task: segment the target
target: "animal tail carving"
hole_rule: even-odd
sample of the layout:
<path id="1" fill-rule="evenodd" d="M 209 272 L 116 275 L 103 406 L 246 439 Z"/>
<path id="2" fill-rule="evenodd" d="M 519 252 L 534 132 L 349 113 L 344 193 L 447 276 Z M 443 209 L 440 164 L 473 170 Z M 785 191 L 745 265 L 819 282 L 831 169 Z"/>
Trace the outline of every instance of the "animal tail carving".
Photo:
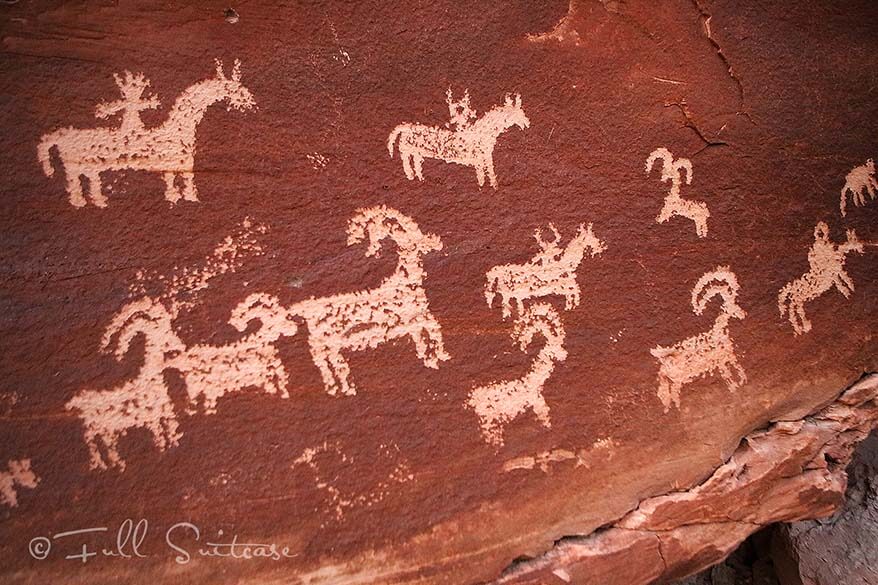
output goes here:
<path id="1" fill-rule="evenodd" d="M 846 193 L 848 189 L 848 185 L 844 185 L 841 190 L 840 209 L 841 217 L 846 217 L 846 203 L 847 197 Z"/>
<path id="2" fill-rule="evenodd" d="M 403 125 L 397 125 L 394 129 L 390 134 L 388 138 L 387 145 L 389 154 L 391 158 L 393 158 L 394 152 L 394 145 L 400 135 L 403 131 L 405 129 Z"/>
<path id="3" fill-rule="evenodd" d="M 52 177 L 54 174 L 54 170 L 51 159 L 50 151 L 52 147 L 56 145 L 54 132 L 43 137 L 39 143 L 37 149 L 38 158 L 41 163 L 43 170 L 47 177 Z"/>

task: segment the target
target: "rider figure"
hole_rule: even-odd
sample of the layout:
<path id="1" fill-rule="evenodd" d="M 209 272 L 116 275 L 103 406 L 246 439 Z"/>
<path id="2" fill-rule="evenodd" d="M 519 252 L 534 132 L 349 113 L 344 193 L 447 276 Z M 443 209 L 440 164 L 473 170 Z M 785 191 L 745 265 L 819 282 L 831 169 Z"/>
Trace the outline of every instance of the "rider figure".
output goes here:
<path id="1" fill-rule="evenodd" d="M 457 132 L 465 129 L 471 126 L 476 118 L 476 112 L 470 107 L 470 97 L 467 89 L 462 100 L 456 101 L 453 100 L 451 88 L 449 88 L 446 94 L 447 98 L 446 101 L 448 105 L 450 118 L 446 126 L 451 127 Z"/>
<path id="2" fill-rule="evenodd" d="M 122 113 L 122 119 L 120 129 L 123 133 L 135 133 L 143 130 L 144 126 L 140 116 L 140 112 L 147 109 L 153 109 L 159 107 L 160 103 L 157 96 L 153 95 L 146 99 L 142 98 L 144 91 L 149 87 L 150 83 L 142 74 L 133 75 L 130 71 L 124 71 L 124 77 L 114 74 L 115 81 L 122 95 L 122 99 L 111 102 L 102 102 L 97 106 L 95 115 L 100 118 L 106 118 Z"/>

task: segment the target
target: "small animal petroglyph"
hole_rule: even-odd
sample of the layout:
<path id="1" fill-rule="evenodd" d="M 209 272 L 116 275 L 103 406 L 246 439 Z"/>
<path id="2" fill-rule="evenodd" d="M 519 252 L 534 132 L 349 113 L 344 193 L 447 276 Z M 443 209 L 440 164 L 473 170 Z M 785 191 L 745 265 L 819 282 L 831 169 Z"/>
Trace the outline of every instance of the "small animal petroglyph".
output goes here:
<path id="1" fill-rule="evenodd" d="M 440 361 L 448 360 L 449 356 L 444 347 L 440 325 L 430 311 L 423 283 L 423 255 L 441 250 L 443 246 L 439 236 L 423 233 L 412 219 L 398 211 L 384 206 L 360 209 L 348 224 L 348 246 L 368 240 L 367 256 L 378 256 L 383 240 L 389 239 L 397 245 L 398 261 L 394 273 L 383 280 L 376 288 L 301 301 L 287 308 L 290 314 L 301 317 L 307 325 L 311 355 L 321 374 L 327 394 L 334 395 L 339 391 L 346 395 L 356 395 L 356 387 L 349 380 L 350 369 L 341 351 L 360 351 L 376 347 L 396 338 L 410 337 L 414 343 L 417 354 L 427 368 L 437 368 Z"/>
<path id="2" fill-rule="evenodd" d="M 39 478 L 31 468 L 31 459 L 22 459 L 20 460 L 8 460 L 7 465 L 8 471 L 0 471 L 0 505 L 5 505 L 11 508 L 18 506 L 18 495 L 16 487 L 32 489 L 36 488 L 39 482 Z"/>
<path id="3" fill-rule="evenodd" d="M 662 147 L 655 150 L 650 154 L 646 162 L 645 169 L 647 174 L 651 172 L 653 167 L 657 161 L 662 160 L 661 180 L 672 184 L 669 194 L 665 197 L 663 206 L 659 214 L 656 218 L 656 223 L 664 223 L 674 216 L 686 217 L 695 223 L 697 236 L 701 238 L 706 237 L 708 232 L 707 221 L 710 215 L 707 205 L 700 201 L 695 201 L 681 198 L 680 192 L 683 181 L 683 174 L 684 170 L 686 175 L 685 181 L 687 185 L 691 184 L 693 173 L 693 168 L 690 160 L 684 158 L 674 159 L 672 153 L 667 149 Z"/>
<path id="4" fill-rule="evenodd" d="M 865 245 L 859 241 L 853 229 L 847 230 L 847 242 L 837 245 L 829 239 L 829 225 L 821 221 L 816 226 L 814 232 L 814 242 L 808 254 L 809 270 L 800 277 L 785 285 L 778 294 L 778 307 L 782 318 L 787 315 L 796 335 L 810 331 L 812 326 L 805 314 L 804 304 L 821 296 L 834 286 L 847 299 L 854 290 L 854 284 L 844 268 L 847 254 L 854 252 L 863 254 Z"/>
<path id="5" fill-rule="evenodd" d="M 136 377 L 110 389 L 102 390 L 83 389 L 68 401 L 65 408 L 78 414 L 85 428 L 84 434 L 90 457 L 90 468 L 95 469 L 106 469 L 110 466 L 125 470 L 125 463 L 118 451 L 118 441 L 132 429 L 144 428 L 151 434 L 155 445 L 162 451 L 177 444 L 180 437 L 177 420 L 163 374 L 167 355 L 186 349 L 172 330 L 173 314 L 153 299 L 145 297 L 128 304 L 117 313 L 106 330 L 102 342 L 102 351 L 110 351 L 116 338 L 115 356 L 119 361 L 125 357 L 134 338 L 140 335 L 144 336 L 144 359 Z"/>
<path id="6" fill-rule="evenodd" d="M 217 59 L 215 76 L 192 85 L 178 97 L 162 125 L 150 128 L 144 126 L 139 114 L 142 110 L 157 108 L 160 102 L 154 95 L 144 99 L 144 93 L 151 83 L 141 74 L 114 75 L 123 99 L 98 104 L 95 113 L 98 119 L 121 115 L 120 126 L 85 129 L 66 127 L 44 135 L 38 146 L 38 158 L 46 175 L 51 177 L 55 174 L 50 151 L 56 149 L 66 176 L 66 187 L 71 205 L 81 207 L 90 202 L 99 207 L 106 207 L 108 201 L 102 192 L 101 172 L 122 170 L 143 170 L 161 173 L 165 182 L 165 198 L 173 204 L 179 200 L 198 201 L 194 178 L 194 159 L 196 147 L 196 129 L 208 107 L 217 102 L 227 102 L 230 109 L 245 110 L 255 107 L 255 102 L 249 90 L 241 84 L 240 62 L 236 60 L 230 78 L 224 74 L 221 62 Z M 177 186 L 178 179 L 182 181 L 182 187 Z"/>
<path id="7" fill-rule="evenodd" d="M 224 345 L 199 344 L 187 348 L 166 362 L 165 367 L 178 370 L 183 376 L 189 401 L 188 414 L 194 414 L 199 398 L 203 398 L 204 414 L 216 414 L 217 400 L 227 394 L 250 388 L 260 388 L 268 394 L 278 394 L 283 398 L 288 398 L 287 384 L 288 378 L 274 343 L 284 336 L 294 336 L 298 329 L 291 317 L 275 297 L 262 293 L 253 293 L 236 306 L 228 322 L 242 334 L 253 320 L 260 322 L 258 328 L 237 341 Z"/>
<path id="8" fill-rule="evenodd" d="M 500 296 L 504 319 L 511 315 L 511 302 L 515 302 L 518 312 L 522 313 L 525 300 L 552 295 L 559 295 L 565 297 L 565 310 L 576 308 L 580 301 L 580 288 L 576 280 L 576 272 L 587 248 L 592 257 L 601 254 L 606 248 L 605 244 L 594 235 L 592 224 L 580 225 L 577 233 L 566 246 L 561 248 L 561 236 L 551 223 L 549 229 L 555 237 L 551 241 L 544 239 L 540 229 L 536 230 L 534 236 L 541 251 L 525 264 L 511 264 L 496 266 L 488 271 L 485 293 L 487 304 L 492 307 L 495 297 Z"/>
<path id="9" fill-rule="evenodd" d="M 847 194 L 850 193 L 853 203 L 857 206 L 862 206 L 866 204 L 865 193 L 868 193 L 870 199 L 875 199 L 878 186 L 875 177 L 875 167 L 873 159 L 869 158 L 865 164 L 854 168 L 846 176 L 845 184 L 841 190 L 840 207 L 841 216 L 846 216 L 846 212 Z"/>
<path id="10" fill-rule="evenodd" d="M 450 118 L 448 125 L 451 129 L 412 123 L 404 123 L 395 127 L 388 137 L 387 145 L 391 158 L 394 152 L 394 145 L 398 142 L 398 148 L 406 177 L 410 180 L 423 180 L 422 164 L 425 158 L 432 158 L 475 168 L 479 188 L 483 186 L 486 175 L 490 185 L 497 189 L 497 180 L 493 163 L 493 151 L 498 137 L 510 127 L 517 126 L 522 129 L 527 129 L 531 123 L 521 107 L 521 95 L 512 97 L 507 94 L 503 105 L 496 106 L 476 120 L 476 112 L 471 109 L 468 90 L 461 101 L 454 102 L 450 88 L 447 94 Z"/>
<path id="11" fill-rule="evenodd" d="M 659 384 L 658 395 L 667 413 L 672 404 L 679 409 L 680 403 L 680 393 L 682 386 L 701 377 L 718 373 L 732 392 L 747 382 L 747 377 L 736 356 L 733 342 L 728 331 L 729 320 L 733 318 L 743 320 L 747 314 L 737 303 L 737 297 L 740 287 L 736 277 L 727 266 L 721 266 L 701 276 L 692 291 L 691 304 L 696 315 L 701 315 L 711 299 L 718 295 L 722 298 L 720 313 L 709 331 L 686 339 L 670 347 L 657 346 L 649 351 L 660 363 L 658 378 Z"/>
<path id="12" fill-rule="evenodd" d="M 529 410 L 533 411 L 538 421 L 546 427 L 550 427 L 549 408 L 542 395 L 543 387 L 553 371 L 556 363 L 566 361 L 567 353 L 564 347 L 565 332 L 559 316 L 549 303 L 536 303 L 520 315 L 514 325 L 513 336 L 522 351 L 526 350 L 538 333 L 546 340 L 528 371 L 522 378 L 494 383 L 473 389 L 467 403 L 477 413 L 485 440 L 498 447 L 503 445 L 504 428 L 507 423 Z"/>

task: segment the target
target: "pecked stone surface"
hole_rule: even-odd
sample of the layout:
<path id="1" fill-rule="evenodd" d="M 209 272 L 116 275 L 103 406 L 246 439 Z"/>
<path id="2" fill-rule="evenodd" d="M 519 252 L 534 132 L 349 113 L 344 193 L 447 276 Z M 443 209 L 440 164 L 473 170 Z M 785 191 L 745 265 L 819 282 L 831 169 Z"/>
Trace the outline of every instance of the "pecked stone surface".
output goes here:
<path id="1" fill-rule="evenodd" d="M 873 92 L 875 3 L 801 3 L 793 7 L 762 1 L 430 3 L 404 7 L 376 2 L 292 6 L 279 3 L 78 3 L 50 1 L 0 5 L 0 147 L 0 309 L 0 572 L 3 582 L 479 583 L 514 576 L 568 550 L 544 577 L 627 583 L 682 576 L 719 559 L 762 522 L 825 515 L 836 507 L 845 483 L 837 467 L 874 417 L 868 400 L 840 390 L 877 368 L 877 202 L 869 195 L 878 113 Z M 234 540 L 276 544 L 290 554 L 276 560 L 200 556 L 199 544 Z M 111 556 L 125 519 L 149 521 L 136 557 Z M 102 526 L 107 533 L 71 538 L 55 534 Z M 96 557 L 76 558 L 84 543 Z"/>

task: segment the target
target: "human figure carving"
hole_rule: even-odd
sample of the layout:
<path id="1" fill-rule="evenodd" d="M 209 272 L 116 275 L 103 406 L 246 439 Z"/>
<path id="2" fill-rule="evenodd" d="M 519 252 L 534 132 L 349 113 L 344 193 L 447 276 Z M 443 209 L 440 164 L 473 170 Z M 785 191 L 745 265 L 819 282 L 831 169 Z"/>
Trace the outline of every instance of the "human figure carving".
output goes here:
<path id="1" fill-rule="evenodd" d="M 580 225 L 578 231 L 564 249 L 560 245 L 560 235 L 553 224 L 548 225 L 555 238 L 551 241 L 544 240 L 541 229 L 535 230 L 534 236 L 541 250 L 527 263 L 495 266 L 488 271 L 485 295 L 488 305 L 492 306 L 495 298 L 499 295 L 504 318 L 510 317 L 513 300 L 519 313 L 523 312 L 525 300 L 552 295 L 562 295 L 565 299 L 565 309 L 569 310 L 579 306 L 581 291 L 576 279 L 576 272 L 587 249 L 592 257 L 601 254 L 606 248 L 605 244 L 594 235 L 591 222 L 588 226 Z"/>
<path id="2" fill-rule="evenodd" d="M 451 127 L 456 131 L 462 130 L 470 126 L 477 118 L 477 114 L 475 110 L 471 108 L 469 92 L 466 90 L 463 98 L 457 101 L 453 99 L 452 89 L 448 88 L 446 95 L 446 99 L 449 109 L 449 123 L 445 126 Z"/>
<path id="3" fill-rule="evenodd" d="M 865 164 L 854 168 L 846 176 L 845 184 L 841 190 L 840 209 L 842 217 L 846 216 L 846 212 L 847 194 L 850 193 L 852 200 L 856 206 L 862 206 L 866 204 L 865 193 L 868 193 L 870 199 L 875 199 L 878 186 L 875 176 L 875 167 L 873 159 L 869 158 Z"/>
<path id="4" fill-rule="evenodd" d="M 67 402 L 65 408 L 78 413 L 85 427 L 85 439 L 90 453 L 90 466 L 93 470 L 114 467 L 124 471 L 126 465 L 118 451 L 118 441 L 132 429 L 143 428 L 151 433 L 155 445 L 162 451 L 177 444 L 180 437 L 177 419 L 163 375 L 167 356 L 181 352 L 184 346 L 172 329 L 173 314 L 159 303 L 147 296 L 128 304 L 119 311 L 106 330 L 102 342 L 101 351 L 109 351 L 116 338 L 115 357 L 121 361 L 128 352 L 134 338 L 142 335 L 144 339 L 144 355 L 143 362 L 136 377 L 108 390 L 82 390 Z"/>
<path id="5" fill-rule="evenodd" d="M 307 325 L 311 355 L 320 372 L 327 394 L 334 395 L 339 391 L 346 395 L 356 395 L 356 387 L 349 379 L 350 370 L 342 351 L 360 351 L 378 346 L 396 338 L 409 337 L 414 343 L 417 354 L 427 368 L 438 368 L 439 361 L 450 359 L 443 345 L 440 325 L 431 312 L 423 285 L 423 255 L 443 249 L 439 236 L 423 233 L 412 219 L 384 205 L 359 210 L 348 224 L 348 244 L 353 245 L 368 240 L 366 256 L 377 256 L 383 241 L 390 238 L 396 245 L 399 257 L 395 271 L 374 288 L 320 298 L 308 298 L 287 308 L 289 312 L 302 318 Z"/>
<path id="6" fill-rule="evenodd" d="M 46 175 L 51 178 L 55 174 L 50 151 L 56 149 L 66 176 L 66 187 L 71 205 L 81 207 L 90 203 L 105 208 L 108 202 L 101 189 L 101 172 L 122 170 L 143 170 L 161 173 L 165 183 L 165 198 L 173 204 L 179 200 L 198 201 L 194 178 L 194 159 L 196 148 L 196 129 L 208 107 L 217 102 L 227 102 L 229 108 L 248 110 L 256 105 L 250 90 L 241 84 L 240 62 L 236 60 L 231 75 L 227 78 L 218 59 L 215 76 L 194 84 L 178 96 L 163 125 L 146 129 L 140 119 L 140 111 L 159 106 L 157 98 L 142 99 L 142 93 L 150 84 L 141 74 L 135 75 L 125 72 L 124 77 L 114 76 L 124 99 L 99 104 L 96 109 L 97 118 L 106 118 L 122 113 L 122 120 L 118 128 L 107 127 L 84 129 L 66 127 L 44 135 L 38 146 L 38 158 Z M 83 178 L 88 186 L 84 190 Z M 183 183 L 178 188 L 177 179 Z"/>
<path id="7" fill-rule="evenodd" d="M 283 398 L 288 398 L 287 384 L 288 378 L 274 343 L 284 336 L 294 336 L 298 330 L 291 317 L 275 297 L 262 293 L 254 293 L 238 304 L 232 312 L 229 323 L 240 332 L 244 332 L 252 320 L 259 320 L 259 327 L 239 340 L 223 345 L 198 344 L 187 348 L 165 362 L 165 367 L 179 370 L 185 382 L 189 403 L 187 414 L 195 414 L 199 398 L 203 398 L 204 414 L 216 414 L 217 400 L 226 394 L 250 388 L 260 388 L 268 394 L 278 394 Z"/>
<path id="8" fill-rule="evenodd" d="M 686 217 L 695 223 L 697 236 L 701 238 L 706 237 L 708 232 L 707 221 L 710 215 L 707 205 L 700 201 L 695 201 L 681 198 L 680 192 L 683 182 L 683 173 L 685 172 L 685 181 L 687 185 L 691 184 L 693 173 L 693 168 L 690 160 L 684 158 L 674 159 L 672 153 L 667 149 L 662 147 L 655 150 L 651 153 L 646 162 L 645 170 L 649 174 L 657 161 L 662 160 L 661 181 L 672 183 L 669 194 L 665 197 L 663 206 L 656 218 L 656 223 L 664 223 L 674 216 Z"/>
<path id="9" fill-rule="evenodd" d="M 670 347 L 657 346 L 649 351 L 660 363 L 658 378 L 659 384 L 658 395 L 667 413 L 672 404 L 678 409 L 680 405 L 680 393 L 683 386 L 699 378 L 719 373 L 729 390 L 734 391 L 747 382 L 746 373 L 737 360 L 733 341 L 728 330 L 730 319 L 745 319 L 746 313 L 737 303 L 737 297 L 740 287 L 736 277 L 727 266 L 720 266 L 702 276 L 693 288 L 691 302 L 695 315 L 701 315 L 710 300 L 718 295 L 722 298 L 720 312 L 710 330 L 682 341 Z"/>
<path id="10" fill-rule="evenodd" d="M 514 325 L 513 336 L 522 351 L 526 350 L 538 333 L 546 340 L 528 371 L 523 377 L 514 380 L 497 382 L 473 389 L 467 403 L 477 413 L 485 441 L 498 447 L 503 445 L 504 425 L 531 409 L 538 420 L 544 427 L 551 427 L 549 409 L 542 394 L 543 387 L 553 371 L 556 363 L 565 361 L 568 354 L 564 348 L 565 332 L 559 316 L 549 303 L 536 303 L 520 314 Z"/>
<path id="11" fill-rule="evenodd" d="M 808 254 L 809 270 L 800 277 L 785 285 L 778 294 L 778 306 L 781 316 L 787 316 L 794 330 L 796 336 L 811 330 L 812 325 L 805 313 L 804 304 L 819 297 L 834 287 L 847 299 L 854 290 L 854 283 L 844 268 L 847 254 L 854 252 L 863 254 L 865 245 L 859 241 L 853 229 L 847 230 L 847 241 L 839 245 L 830 240 L 828 224 L 821 221 L 816 226 L 814 232 L 814 242 Z"/>
<path id="12" fill-rule="evenodd" d="M 35 489 L 39 482 L 39 478 L 31 468 L 31 459 L 22 459 L 20 460 L 8 460 L 7 465 L 8 471 L 0 471 L 0 504 L 5 505 L 11 508 L 18 506 L 18 494 L 15 486 L 23 488 Z"/>
<path id="13" fill-rule="evenodd" d="M 399 153 L 406 176 L 409 180 L 423 180 L 422 164 L 425 158 L 432 158 L 475 168 L 478 186 L 483 187 L 486 176 L 491 186 L 496 189 L 498 185 L 493 163 L 493 151 L 498 137 L 510 127 L 517 126 L 522 129 L 529 128 L 530 122 L 522 108 L 520 95 L 506 96 L 503 105 L 495 106 L 474 122 L 475 112 L 470 109 L 468 91 L 461 102 L 452 102 L 450 89 L 447 96 L 451 118 L 449 124 L 454 126 L 454 130 L 413 123 L 404 123 L 395 127 L 388 137 L 387 145 L 391 158 L 394 152 L 394 144 L 399 143 Z"/>

